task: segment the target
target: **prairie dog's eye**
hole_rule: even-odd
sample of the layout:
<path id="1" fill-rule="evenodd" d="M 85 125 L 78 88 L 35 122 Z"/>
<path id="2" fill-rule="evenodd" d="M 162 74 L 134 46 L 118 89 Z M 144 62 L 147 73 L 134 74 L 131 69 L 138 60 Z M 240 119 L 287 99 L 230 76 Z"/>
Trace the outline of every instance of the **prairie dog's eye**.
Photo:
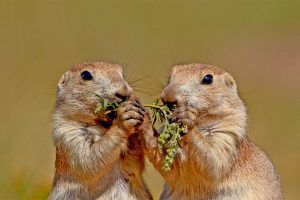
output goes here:
<path id="1" fill-rule="evenodd" d="M 91 73 L 88 71 L 83 71 L 81 74 L 81 78 L 84 80 L 92 80 L 92 78 L 93 78 Z"/>
<path id="2" fill-rule="evenodd" d="M 213 76 L 209 74 L 207 74 L 207 76 L 206 74 L 202 80 L 202 84 L 211 84 L 213 81 Z"/>

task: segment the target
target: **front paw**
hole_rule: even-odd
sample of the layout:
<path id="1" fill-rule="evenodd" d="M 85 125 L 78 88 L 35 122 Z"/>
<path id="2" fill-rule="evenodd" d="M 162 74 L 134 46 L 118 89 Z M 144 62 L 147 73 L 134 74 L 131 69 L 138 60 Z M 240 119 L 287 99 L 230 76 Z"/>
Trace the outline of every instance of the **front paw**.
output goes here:
<path id="1" fill-rule="evenodd" d="M 190 106 L 182 106 L 177 108 L 176 108 L 173 113 L 172 117 L 172 121 L 175 121 L 187 126 L 189 128 L 187 129 L 191 129 L 195 126 L 198 114 L 198 110 Z"/>
<path id="2" fill-rule="evenodd" d="M 139 126 L 138 131 L 139 133 L 144 134 L 148 133 L 150 129 L 151 131 L 153 128 L 153 124 L 152 124 L 150 115 L 149 111 L 145 111 L 144 115 L 144 119 L 143 123 Z"/>
<path id="3" fill-rule="evenodd" d="M 121 105 L 118 110 L 117 112 L 118 118 L 119 127 L 125 131 L 128 135 L 128 136 L 134 133 L 135 133 L 138 128 L 143 122 L 144 120 L 145 110 L 138 99 L 130 99 L 130 100 L 122 104 Z"/>

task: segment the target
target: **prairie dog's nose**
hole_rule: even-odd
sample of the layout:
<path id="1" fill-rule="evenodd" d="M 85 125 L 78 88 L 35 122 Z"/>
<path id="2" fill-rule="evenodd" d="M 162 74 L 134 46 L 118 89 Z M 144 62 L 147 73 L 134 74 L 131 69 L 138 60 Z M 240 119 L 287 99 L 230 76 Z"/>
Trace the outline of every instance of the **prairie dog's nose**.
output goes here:
<path id="1" fill-rule="evenodd" d="M 116 91 L 115 96 L 123 101 L 127 100 L 131 95 L 132 93 L 132 89 L 128 84 L 124 84 Z"/>
<path id="2" fill-rule="evenodd" d="M 160 97 L 163 103 L 167 105 L 172 105 L 177 104 L 178 100 L 176 93 L 177 93 L 174 85 L 169 84 L 163 91 Z"/>

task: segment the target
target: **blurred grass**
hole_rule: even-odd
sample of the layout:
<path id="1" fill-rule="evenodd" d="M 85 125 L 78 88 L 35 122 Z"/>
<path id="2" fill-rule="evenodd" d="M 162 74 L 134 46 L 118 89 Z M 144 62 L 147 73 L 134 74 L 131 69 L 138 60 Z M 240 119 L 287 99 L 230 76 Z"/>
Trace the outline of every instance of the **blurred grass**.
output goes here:
<path id="1" fill-rule="evenodd" d="M 21 173 L 20 174 L 16 173 L 8 180 L 4 180 L 6 181 L 2 182 L 1 183 L 2 191 L 1 189 L 0 199 L 47 199 L 49 193 L 49 189 L 51 186 L 49 180 L 47 181 L 42 181 L 35 178 L 35 179 L 27 174 Z"/>
<path id="2" fill-rule="evenodd" d="M 170 66 L 180 63 L 197 62 L 210 63 L 222 66 L 236 78 L 241 95 L 249 108 L 249 133 L 251 138 L 271 156 L 281 175 L 286 199 L 291 200 L 299 197 L 300 165 L 300 100 L 300 14 L 298 1 L 264 0 L 229 1 L 213 0 L 132 0 L 128 1 L 114 0 L 108 1 L 98 0 L 47 0 L 43 1 L 33 0 L 24 1 L 12 0 L 0 0 L 0 62 L 1 70 L 0 89 L 1 93 L 0 106 L 2 113 L 0 117 L 0 199 L 45 199 L 50 189 L 54 171 L 54 149 L 51 138 L 51 118 L 55 97 L 56 84 L 62 73 L 74 63 L 91 60 L 104 60 L 117 62 L 123 65 L 126 77 L 130 82 L 142 77 L 142 80 L 134 84 L 138 95 L 146 102 L 151 102 L 154 97 L 158 96 L 168 76 Z M 157 200 L 162 187 L 163 181 L 156 171 L 149 164 L 145 177 Z"/>

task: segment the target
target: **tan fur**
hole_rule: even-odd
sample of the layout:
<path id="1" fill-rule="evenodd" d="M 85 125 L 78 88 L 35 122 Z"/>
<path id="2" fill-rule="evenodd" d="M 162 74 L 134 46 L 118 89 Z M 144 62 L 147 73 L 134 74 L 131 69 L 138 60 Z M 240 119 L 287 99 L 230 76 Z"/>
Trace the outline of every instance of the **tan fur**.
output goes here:
<path id="1" fill-rule="evenodd" d="M 109 200 L 122 200 L 153 199 L 142 179 L 142 173 L 144 169 L 144 155 L 141 149 L 141 145 L 135 128 L 139 123 L 138 119 L 142 117 L 140 109 L 134 106 L 132 98 L 118 109 L 117 119 L 113 120 L 109 118 L 102 112 L 96 115 L 94 111 L 100 100 L 94 93 L 95 92 L 112 101 L 120 101 L 120 99 L 116 94 L 118 93 L 129 97 L 132 90 L 122 76 L 122 69 L 119 65 L 102 62 L 86 63 L 74 66 L 64 74 L 59 82 L 58 87 L 56 107 L 54 117 L 54 126 L 53 137 L 56 148 L 56 160 L 55 165 L 56 169 L 53 187 L 48 199 L 51 200 L 59 200 L 63 199 L 68 200 L 90 200 L 94 199 Z M 93 76 L 93 80 L 86 81 L 81 78 L 81 71 L 89 71 Z M 102 125 L 108 123 L 112 123 L 109 127 Z"/>
<path id="2" fill-rule="evenodd" d="M 237 92 L 237 88 L 232 76 L 220 68 L 212 65 L 194 64 L 187 65 L 180 65 L 173 67 L 169 84 L 162 93 L 161 98 L 167 103 L 175 102 L 177 106 L 174 111 L 173 119 L 187 125 L 189 129 L 188 133 L 183 137 L 181 147 L 178 148 L 173 167 L 170 171 L 166 172 L 161 169 L 163 158 L 159 151 L 159 146 L 157 142 L 157 134 L 150 124 L 143 126 L 143 143 L 145 151 L 150 160 L 153 164 L 160 172 L 166 181 L 164 190 L 160 199 L 177 200 L 282 200 L 282 195 L 280 185 L 279 177 L 273 165 L 265 153 L 252 143 L 247 137 L 245 132 L 246 124 L 246 110 Z M 206 74 L 213 74 L 213 83 L 209 85 L 202 84 L 201 81 Z"/>

